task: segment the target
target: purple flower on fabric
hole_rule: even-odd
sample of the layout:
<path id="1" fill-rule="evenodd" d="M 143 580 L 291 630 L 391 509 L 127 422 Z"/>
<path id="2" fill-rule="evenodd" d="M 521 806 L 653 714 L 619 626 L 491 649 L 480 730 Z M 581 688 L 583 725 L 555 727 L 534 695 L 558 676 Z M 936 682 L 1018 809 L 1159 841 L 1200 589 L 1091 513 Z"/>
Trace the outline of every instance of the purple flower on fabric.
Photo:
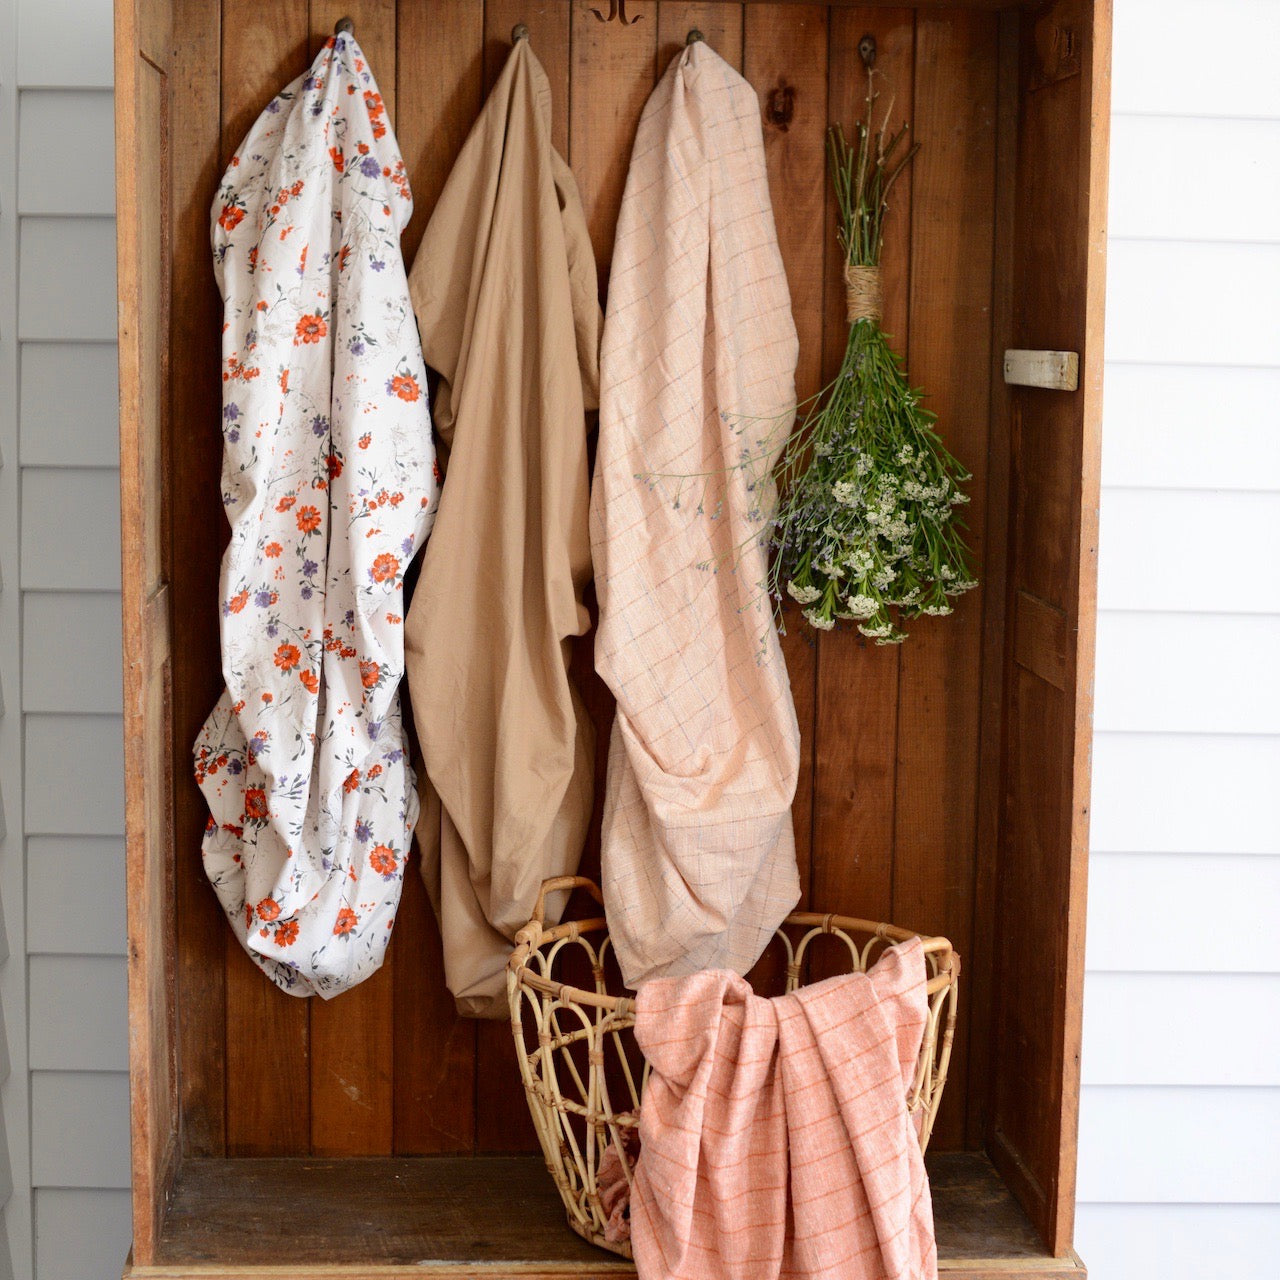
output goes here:
<path id="1" fill-rule="evenodd" d="M 376 741 L 380 735 L 384 724 L 380 721 L 375 720 L 368 723 L 367 728 L 367 732 L 368 736 L 371 741 Z"/>
<path id="2" fill-rule="evenodd" d="M 400 748 L 395 748 L 385 754 L 384 759 L 389 763 L 399 763 L 404 757 L 404 751 Z"/>
<path id="3" fill-rule="evenodd" d="M 353 627 L 354 621 L 354 609 L 348 609 L 344 615 L 344 621 L 348 628 Z"/>
<path id="4" fill-rule="evenodd" d="M 257 333 L 255 329 L 251 329 L 246 333 L 244 342 L 247 349 L 252 349 L 256 344 Z"/>
<path id="5" fill-rule="evenodd" d="M 238 758 L 233 758 L 228 761 L 227 766 L 227 772 L 233 775 L 238 775 L 243 771 L 244 765 Z"/>
<path id="6" fill-rule="evenodd" d="M 230 402 L 223 408 L 223 416 L 225 420 L 234 422 L 239 419 L 240 413 L 239 407 L 235 402 Z"/>
<path id="7" fill-rule="evenodd" d="M 265 589 L 261 589 L 256 592 L 254 598 L 255 605 L 260 608 L 265 608 L 270 606 L 272 602 L 272 591 Z"/>
<path id="8" fill-rule="evenodd" d="M 358 357 L 364 355 L 365 347 L 363 341 L 357 337 L 351 339 L 349 343 L 349 350 L 351 354 Z"/>
<path id="9" fill-rule="evenodd" d="M 363 843 L 367 843 L 370 839 L 372 835 L 372 830 L 368 822 L 363 819 L 361 819 L 356 822 L 355 833 L 358 839 Z"/>
<path id="10" fill-rule="evenodd" d="M 300 590 L 301 597 L 306 600 L 310 600 L 313 595 L 313 591 L 310 585 L 304 584 Z"/>
<path id="11" fill-rule="evenodd" d="M 268 103 L 266 110 L 271 113 L 274 114 L 279 112 L 281 108 L 280 100 L 277 98 Z"/>
<path id="12" fill-rule="evenodd" d="M 304 576 L 311 577 L 318 571 L 318 565 L 314 560 L 306 559 L 303 564 L 302 569 Z"/>
<path id="13" fill-rule="evenodd" d="M 226 439 L 231 443 L 237 443 L 240 438 L 239 428 L 233 428 L 226 432 Z"/>
<path id="14" fill-rule="evenodd" d="M 363 158 L 360 167 L 361 171 L 366 177 L 373 178 L 378 176 L 381 172 L 381 166 L 377 158 L 372 155 L 368 155 Z"/>
<path id="15" fill-rule="evenodd" d="M 401 546 L 403 555 L 408 556 L 412 554 L 414 545 L 412 537 L 406 537 L 402 542 Z"/>
<path id="16" fill-rule="evenodd" d="M 267 626 L 267 635 L 272 638 L 275 638 L 278 634 L 278 626 L 274 623 Z"/>
<path id="17" fill-rule="evenodd" d="M 264 751 L 267 744 L 267 740 L 265 734 L 258 732 L 249 742 L 249 748 L 257 755 L 261 755 Z"/>
<path id="18" fill-rule="evenodd" d="M 317 414 L 312 420 L 311 425 L 312 432 L 316 437 L 320 437 L 324 435 L 329 427 L 329 421 L 325 416 Z"/>
<path id="19" fill-rule="evenodd" d="M 371 268 L 376 272 L 380 272 L 385 269 L 386 264 L 383 260 L 371 258 L 370 263 Z"/>

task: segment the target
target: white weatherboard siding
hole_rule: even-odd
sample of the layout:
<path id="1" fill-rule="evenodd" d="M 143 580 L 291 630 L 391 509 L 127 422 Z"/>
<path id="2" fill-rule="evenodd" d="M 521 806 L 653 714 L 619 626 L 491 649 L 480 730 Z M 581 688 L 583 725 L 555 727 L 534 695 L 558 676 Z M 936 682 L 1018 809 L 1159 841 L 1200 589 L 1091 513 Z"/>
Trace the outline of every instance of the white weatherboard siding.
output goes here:
<path id="1" fill-rule="evenodd" d="M 16 275 L 18 305 L 13 325 L 4 324 L 4 360 L 18 372 L 12 383 L 18 433 L 4 453 L 21 481 L 5 494 L 3 519 L 16 521 L 16 541 L 4 544 L 4 583 L 17 615 L 15 677 L 7 683 L 12 721 L 21 725 L 25 771 L 4 777 L 5 790 L 22 799 L 25 858 L 2 886 L 23 904 L 26 1015 L 23 1039 L 9 1038 L 24 1098 L 22 1173 L 13 1202 L 21 1207 L 22 1235 L 12 1229 L 15 1275 L 26 1280 L 118 1280 L 129 1238 L 121 708 L 113 119 L 110 0 L 7 0 L 18 38 L 1 42 L 16 63 L 16 135 L 2 150 L 16 165 L 15 239 L 4 265 Z"/>
<path id="2" fill-rule="evenodd" d="M 1095 1280 L 1271 1280 L 1280 1251 L 1280 947 L 1280 340 L 1280 0 L 1115 0 L 1114 114 L 1097 700 L 1077 1245 Z M 0 695 L 2 945 L 0 1071 L 13 1186 L 4 1222 L 18 1280 L 116 1280 L 129 1237 L 124 1007 L 124 910 L 119 685 L 116 382 L 111 154 L 111 7 L 107 0 L 0 0 Z M 0 1144 L 0 1200 L 10 1185 Z M 0 1280 L 8 1280 L 8 1250 L 0 1240 Z"/>
<path id="3" fill-rule="evenodd" d="M 1280 311 L 1280 4 L 1273 0 L 1115 0 L 1113 123 L 1094 769 L 1077 1246 L 1095 1280 L 1272 1280 L 1280 1264 L 1280 946 Z M 1205 57 L 1210 30 L 1229 42 L 1231 58 Z"/>

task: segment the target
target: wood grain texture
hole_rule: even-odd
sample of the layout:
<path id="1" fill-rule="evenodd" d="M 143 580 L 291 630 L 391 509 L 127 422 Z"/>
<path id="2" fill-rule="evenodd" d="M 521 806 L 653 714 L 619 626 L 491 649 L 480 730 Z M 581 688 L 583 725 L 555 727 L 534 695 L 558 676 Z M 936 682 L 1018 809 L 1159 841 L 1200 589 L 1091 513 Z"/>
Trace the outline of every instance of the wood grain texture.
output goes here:
<path id="1" fill-rule="evenodd" d="M 744 74 L 760 94 L 765 151 L 775 223 L 792 298 L 792 312 L 800 342 L 795 388 L 799 405 L 804 405 L 822 388 L 825 240 L 814 231 L 823 225 L 825 211 L 824 154 L 827 119 L 828 22 L 825 6 L 792 7 L 752 4 L 745 11 Z M 785 609 L 782 643 L 801 736 L 800 766 L 792 815 L 803 906 L 809 906 L 812 850 L 817 646 L 795 607 Z M 752 979 L 768 984 L 784 957 L 771 947 Z"/>
<path id="2" fill-rule="evenodd" d="M 183 1168 L 155 1270 L 135 1268 L 134 1276 L 232 1276 L 252 1273 L 274 1278 L 282 1249 L 290 1251 L 291 1276 L 304 1265 L 308 1276 L 405 1277 L 412 1275 L 487 1275 L 556 1277 L 636 1274 L 630 1264 L 581 1241 L 567 1228 L 551 1181 L 538 1157 L 363 1161 L 297 1160 L 191 1161 Z M 1035 1231 L 983 1156 L 958 1154 L 929 1157 L 941 1273 L 969 1276 L 1082 1276 L 1073 1260 L 1050 1260 Z M 204 1270 L 211 1247 L 219 1251 L 218 1263 Z"/>
<path id="3" fill-rule="evenodd" d="M 163 6 L 155 3 L 121 6 L 116 13 L 115 72 L 117 86 L 116 168 L 123 176 L 117 188 L 117 276 L 122 300 L 119 317 L 123 617 L 125 805 L 130 1048 L 129 1103 L 135 1249 L 141 1259 L 153 1255 L 177 1161 L 178 1111 L 174 975 L 176 964 L 172 909 L 173 879 L 168 837 L 172 821 L 169 754 L 171 678 L 166 586 L 165 512 L 162 476 L 168 436 L 166 412 L 168 293 L 172 248 L 167 212 L 169 189 L 168 65 L 164 60 L 170 15 Z M 33 1125 L 41 1103 L 36 1080 L 32 1083 Z M 33 1151 L 33 1174 L 41 1162 L 38 1148 Z M 52 1122 L 39 1132 L 58 1132 Z M 58 1081 L 70 1088 L 74 1077 Z"/>
<path id="4" fill-rule="evenodd" d="M 408 868 L 391 954 L 396 968 L 393 995 L 393 1151 L 398 1154 L 434 1154 L 472 1150 L 475 1138 L 476 1061 L 474 1024 L 459 1017 L 445 983 L 439 931 L 422 884 L 416 851 Z M 401 241 L 409 265 L 442 188 L 484 101 L 484 6 L 473 0 L 447 0 L 426 5 L 407 0 L 399 9 L 397 137 L 408 166 L 416 211 Z"/>
<path id="5" fill-rule="evenodd" d="M 395 955 L 389 951 L 379 971 L 334 1001 L 309 1000 L 309 1057 L 310 1065 L 309 1150 L 316 1155 L 388 1155 L 392 1154 Z M 333 37 L 336 22 L 347 16 L 393 121 L 397 76 L 396 0 L 309 0 L 312 57 Z"/>
<path id="6" fill-rule="evenodd" d="M 396 133 L 407 168 L 414 202 L 414 214 L 401 240 L 406 264 L 411 264 L 423 232 L 453 164 L 482 104 L 483 5 L 475 0 L 405 0 L 398 7 L 397 93 Z"/>
<path id="7" fill-rule="evenodd" d="M 1011 389 L 1013 437 L 1011 558 L 1008 591 L 1027 593 L 1063 613 L 1072 642 L 1062 690 L 1015 663 L 1015 636 L 1006 636 L 1005 795 L 995 916 L 997 992 L 988 1145 L 995 1161 L 1052 1247 L 1070 1244 L 1074 1205 L 1088 816 L 1095 605 L 1106 165 L 1110 5 L 1061 0 L 1026 19 L 1022 26 L 1013 308 L 1009 346 L 1081 351 L 1081 387 L 1073 394 Z M 1078 50 L 1074 69 L 1062 69 L 1062 48 Z"/>
<path id="8" fill-rule="evenodd" d="M 974 475 L 964 488 L 972 501 L 964 510 L 971 552 L 982 574 L 991 362 L 992 249 L 994 221 L 997 22 L 993 15 L 969 12 L 922 14 L 917 23 L 915 133 L 922 148 L 915 162 L 912 210 L 911 330 L 907 364 L 914 383 L 924 387 L 946 445 Z M 964 959 L 976 943 L 972 933 L 983 598 L 981 588 L 956 600 L 953 617 L 918 620 L 901 652 L 893 919 L 948 937 Z M 963 1142 L 967 1090 L 968 1002 L 960 1010 L 950 1081 L 960 1087 L 944 1100 L 935 1133 L 943 1149 Z"/>
<path id="9" fill-rule="evenodd" d="M 818 639 L 812 902 L 817 908 L 890 921 L 893 904 L 895 785 L 898 744 L 898 649 L 877 646 L 846 623 Z M 842 125 L 847 137 L 866 112 L 867 78 L 856 47 L 865 34 L 873 35 L 877 41 L 876 84 L 884 96 L 876 106 L 881 115 L 892 105 L 890 129 L 913 118 L 915 16 L 911 9 L 868 9 L 832 10 L 829 65 L 829 120 Z M 908 278 L 912 249 L 910 230 L 915 175 L 908 171 L 896 182 L 896 197 L 886 218 L 882 264 L 885 328 L 901 351 L 908 338 Z M 827 381 L 837 375 L 848 341 L 842 253 L 837 240 L 838 213 L 828 185 L 825 243 L 826 285 L 823 375 Z M 815 976 L 829 976 L 839 958 L 833 953 L 814 955 Z"/>
<path id="10" fill-rule="evenodd" d="M 250 960 L 230 929 L 224 926 L 225 1003 L 226 1145 L 227 1154 L 248 1155 L 306 1152 L 310 1142 L 309 1067 L 309 1003 L 278 991 Z M 304 71 L 311 59 L 307 0 L 286 0 L 269 8 L 253 0 L 223 0 L 221 105 L 223 162 L 228 161 L 263 108 L 279 90 Z M 186 656 L 192 663 L 201 660 L 218 670 L 221 666 L 216 650 Z M 218 336 L 212 334 L 210 351 L 217 353 Z M 203 483 L 213 489 L 213 476 L 204 476 Z M 190 760 L 184 762 L 189 777 Z"/>
<path id="11" fill-rule="evenodd" d="M 637 124 L 645 102 L 655 84 L 659 6 L 652 0 L 632 0 L 627 9 L 628 16 L 638 20 L 628 27 L 600 22 L 593 16 L 591 0 L 573 0 L 571 36 L 572 70 L 572 98 L 570 110 L 570 155 L 595 253 L 602 295 L 606 289 L 615 229 Z"/>
<path id="12" fill-rule="evenodd" d="M 174 7 L 174 73 L 186 91 L 173 97 L 175 141 L 172 160 L 174 264 L 169 342 L 174 366 L 185 371 L 169 387 L 171 422 L 183 424 L 183 447 L 171 451 L 167 484 L 183 519 L 172 522 L 170 554 L 177 571 L 171 572 L 172 624 L 178 671 L 174 689 L 174 852 L 177 928 L 184 942 L 178 953 L 180 1087 L 183 1155 L 212 1156 L 225 1154 L 225 1039 L 208 1031 L 225 1023 L 224 948 L 227 923 L 202 869 L 201 842 L 208 809 L 192 775 L 188 747 L 219 697 L 222 687 L 216 607 L 220 552 L 228 538 L 228 526 L 217 488 L 209 479 L 220 473 L 222 448 L 218 338 L 222 310 L 209 253 L 209 208 L 220 176 L 221 10 L 200 0 L 177 0 Z"/>

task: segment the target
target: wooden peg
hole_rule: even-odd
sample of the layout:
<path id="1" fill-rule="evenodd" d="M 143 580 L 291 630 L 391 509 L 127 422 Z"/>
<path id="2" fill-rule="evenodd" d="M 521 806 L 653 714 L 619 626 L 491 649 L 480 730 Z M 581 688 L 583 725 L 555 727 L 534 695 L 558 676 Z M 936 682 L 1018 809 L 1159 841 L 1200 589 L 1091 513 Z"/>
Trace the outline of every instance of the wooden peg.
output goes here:
<path id="1" fill-rule="evenodd" d="M 1078 388 L 1079 365 L 1078 353 L 1070 351 L 1009 349 L 1004 352 L 1004 381 L 1008 384 L 1056 390 L 1074 391 Z"/>

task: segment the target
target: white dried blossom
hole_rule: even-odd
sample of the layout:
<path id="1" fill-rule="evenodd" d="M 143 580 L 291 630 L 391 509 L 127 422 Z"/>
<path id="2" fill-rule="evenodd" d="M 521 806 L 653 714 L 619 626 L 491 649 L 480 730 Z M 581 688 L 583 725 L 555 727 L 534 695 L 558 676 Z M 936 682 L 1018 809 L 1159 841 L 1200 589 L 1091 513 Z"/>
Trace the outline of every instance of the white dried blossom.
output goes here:
<path id="1" fill-rule="evenodd" d="M 941 605 L 936 604 L 923 607 L 921 611 L 924 614 L 930 616 L 949 616 L 953 611 L 949 605 Z"/>
<path id="2" fill-rule="evenodd" d="M 852 481 L 844 480 L 835 483 L 833 487 L 833 495 L 836 501 L 845 506 L 856 506 L 860 497 L 858 488 Z"/>
<path id="3" fill-rule="evenodd" d="M 822 631 L 828 631 L 833 629 L 835 624 L 835 619 L 830 617 L 826 617 L 813 610 L 805 609 L 804 614 L 807 621 L 816 629 Z"/>
<path id="4" fill-rule="evenodd" d="M 850 617 L 859 619 L 868 618 L 874 615 L 877 610 L 877 602 L 872 598 L 864 594 L 847 597 L 845 603 Z"/>
<path id="5" fill-rule="evenodd" d="M 804 605 L 811 604 L 820 597 L 822 591 L 811 585 L 801 585 L 792 580 L 786 584 L 787 593 L 799 604 Z"/>
<path id="6" fill-rule="evenodd" d="M 892 623 L 884 622 L 875 625 L 859 624 L 858 631 L 864 636 L 875 639 L 889 637 L 893 631 Z"/>

